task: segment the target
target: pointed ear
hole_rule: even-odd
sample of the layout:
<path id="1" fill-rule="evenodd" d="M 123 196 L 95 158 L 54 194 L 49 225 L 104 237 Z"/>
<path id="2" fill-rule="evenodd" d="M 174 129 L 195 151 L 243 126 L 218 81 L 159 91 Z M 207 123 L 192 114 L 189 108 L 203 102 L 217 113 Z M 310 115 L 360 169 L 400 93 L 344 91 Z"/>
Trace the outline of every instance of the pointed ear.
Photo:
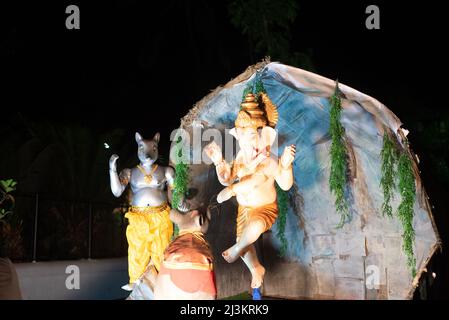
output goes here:
<path id="1" fill-rule="evenodd" d="M 237 132 L 235 127 L 233 128 L 229 131 L 229 135 L 230 134 L 236 138 L 238 140 Z"/>
<path id="2" fill-rule="evenodd" d="M 263 148 L 267 146 L 272 146 L 273 142 L 274 143 L 277 133 L 275 129 L 269 126 L 266 126 L 262 128 L 261 133 L 261 141 L 262 145 L 261 147 Z"/>
<path id="3" fill-rule="evenodd" d="M 153 140 L 154 141 L 157 143 L 159 143 L 160 139 L 160 133 L 158 132 L 154 135 Z"/>
<path id="4" fill-rule="evenodd" d="M 135 139 L 137 143 L 138 143 L 143 140 L 142 136 L 137 132 L 135 134 Z"/>

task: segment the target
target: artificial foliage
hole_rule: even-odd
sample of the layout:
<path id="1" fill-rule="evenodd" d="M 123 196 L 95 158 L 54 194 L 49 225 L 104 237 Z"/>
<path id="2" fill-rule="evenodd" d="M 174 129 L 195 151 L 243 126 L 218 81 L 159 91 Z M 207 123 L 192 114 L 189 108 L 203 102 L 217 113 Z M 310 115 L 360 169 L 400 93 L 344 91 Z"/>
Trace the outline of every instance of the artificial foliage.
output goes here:
<path id="1" fill-rule="evenodd" d="M 173 193 L 172 198 L 172 208 L 178 208 L 181 203 L 182 199 L 186 196 L 188 188 L 188 167 L 186 161 L 184 161 L 184 157 L 181 145 L 182 138 L 179 136 L 175 145 L 175 151 L 177 158 L 175 166 L 175 176 Z M 177 225 L 175 223 L 174 230 L 174 236 L 177 236 L 179 230 Z"/>
<path id="2" fill-rule="evenodd" d="M 393 197 L 394 191 L 398 186 L 401 199 L 401 201 L 397 209 L 396 214 L 401 223 L 403 228 L 403 232 L 402 236 L 403 242 L 402 248 L 407 258 L 407 264 L 413 276 L 416 276 L 416 259 L 414 255 L 413 245 L 415 237 L 413 225 L 414 210 L 413 209 L 416 194 L 415 179 L 412 162 L 408 154 L 404 149 L 399 154 L 392 139 L 386 130 L 383 137 L 383 146 L 381 151 L 382 165 L 382 169 L 381 185 L 384 197 L 382 207 L 382 212 L 384 216 L 393 217 L 393 210 L 390 202 Z M 404 143 L 408 144 L 407 139 Z"/>
<path id="3" fill-rule="evenodd" d="M 266 91 L 264 87 L 263 83 L 260 79 L 259 77 L 258 77 L 255 82 L 254 88 L 254 92 L 253 93 L 257 96 L 261 93 L 266 93 Z"/>
<path id="4" fill-rule="evenodd" d="M 399 189 L 401 196 L 401 201 L 397 209 L 397 215 L 401 222 L 403 227 L 403 250 L 407 257 L 407 264 L 414 278 L 416 274 L 416 259 L 414 255 L 413 245 L 415 238 L 415 232 L 413 226 L 414 209 L 413 208 L 416 194 L 415 179 L 413 171 L 412 161 L 411 160 L 407 153 L 403 152 L 399 158 L 398 165 Z"/>
<path id="5" fill-rule="evenodd" d="M 282 257 L 286 254 L 288 246 L 287 240 L 285 236 L 285 232 L 286 222 L 288 210 L 288 196 L 287 192 L 283 190 L 276 184 L 277 200 L 278 207 L 277 228 L 277 232 L 276 234 L 281 244 L 280 251 L 279 255 Z"/>
<path id="6" fill-rule="evenodd" d="M 393 142 L 386 130 L 383 137 L 383 146 L 381 152 L 382 163 L 381 166 L 381 179 L 380 184 L 383 191 L 383 195 L 382 212 L 384 216 L 392 217 L 392 210 L 391 201 L 393 197 L 393 193 L 395 188 L 395 166 L 397 159 L 397 153 Z"/>
<path id="7" fill-rule="evenodd" d="M 14 199 L 10 193 L 16 189 L 17 182 L 12 179 L 7 179 L 9 180 L 0 180 L 0 219 L 2 219 L 12 212 L 12 211 L 14 204 Z"/>
<path id="8" fill-rule="evenodd" d="M 345 197 L 345 190 L 347 182 L 346 172 L 347 168 L 346 155 L 346 149 L 344 139 L 344 129 L 340 121 L 342 111 L 341 98 L 337 80 L 334 93 L 331 98 L 330 103 L 331 103 L 330 114 L 330 127 L 329 129 L 332 142 L 330 152 L 331 167 L 329 179 L 329 186 L 331 191 L 335 196 L 335 206 L 337 211 L 340 215 L 340 221 L 337 227 L 340 228 L 349 220 L 349 210 L 346 198 Z"/>

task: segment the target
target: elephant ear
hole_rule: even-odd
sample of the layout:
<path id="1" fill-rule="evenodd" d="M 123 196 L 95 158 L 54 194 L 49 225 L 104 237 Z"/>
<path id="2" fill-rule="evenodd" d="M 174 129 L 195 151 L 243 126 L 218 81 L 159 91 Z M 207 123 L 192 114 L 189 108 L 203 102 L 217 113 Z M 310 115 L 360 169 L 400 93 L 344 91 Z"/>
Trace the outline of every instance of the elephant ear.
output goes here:
<path id="1" fill-rule="evenodd" d="M 276 138 L 277 133 L 275 129 L 269 126 L 266 126 L 261 129 L 261 149 L 265 148 L 267 146 L 272 146 Z"/>
<path id="2" fill-rule="evenodd" d="M 230 133 L 233 137 L 234 135 L 234 138 L 238 140 L 236 128 L 235 127 L 229 130 L 229 135 Z"/>

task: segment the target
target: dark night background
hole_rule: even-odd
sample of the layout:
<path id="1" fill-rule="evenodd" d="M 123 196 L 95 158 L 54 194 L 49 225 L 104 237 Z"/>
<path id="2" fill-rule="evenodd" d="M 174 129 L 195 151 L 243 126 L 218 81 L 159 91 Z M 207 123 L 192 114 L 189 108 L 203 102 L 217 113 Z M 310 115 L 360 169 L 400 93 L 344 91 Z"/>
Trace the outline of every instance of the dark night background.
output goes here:
<path id="1" fill-rule="evenodd" d="M 86 1 L 2 4 L 0 15 L 1 30 L 0 47 L 0 74 L 2 78 L 0 126 L 1 158 L 0 179 L 13 178 L 18 181 L 18 194 L 42 193 L 50 198 L 97 199 L 107 202 L 112 199 L 102 170 L 107 170 L 107 160 L 112 151 L 120 153 L 120 166 L 135 161 L 134 132 L 139 130 L 146 138 L 158 131 L 162 134 L 161 154 L 168 154 L 169 133 L 178 126 L 180 120 L 195 103 L 217 86 L 223 84 L 269 54 L 272 60 L 298 66 L 343 83 L 376 98 L 392 110 L 410 131 L 411 148 L 419 155 L 423 182 L 429 196 L 444 247 L 448 244 L 449 172 L 449 115 L 446 95 L 445 64 L 448 54 L 444 44 L 446 38 L 445 17 L 439 1 L 429 1 L 419 4 L 409 1 L 390 3 L 375 1 L 342 2 L 296 1 L 246 1 L 256 8 L 251 16 L 238 17 L 234 8 L 243 8 L 242 1 L 151 1 L 117 0 L 108 2 Z M 449 298 L 449 260 L 445 249 L 431 260 L 429 273 L 434 272 L 438 275 L 431 286 L 429 276 L 425 298 Z M 65 29 L 65 7 L 70 4 L 78 4 L 81 14 L 81 30 Z M 380 30 L 366 30 L 365 25 L 365 9 L 371 3 L 380 7 Z M 257 25 L 246 33 L 241 32 L 261 15 L 268 21 L 267 29 Z M 48 151 L 49 141 L 65 151 Z M 285 41 L 273 45 L 269 40 L 277 37 Z M 103 141 L 111 144 L 111 150 L 103 150 Z M 30 234 L 31 227 L 24 223 L 24 232 Z M 107 186 L 98 191 L 104 181 Z"/>

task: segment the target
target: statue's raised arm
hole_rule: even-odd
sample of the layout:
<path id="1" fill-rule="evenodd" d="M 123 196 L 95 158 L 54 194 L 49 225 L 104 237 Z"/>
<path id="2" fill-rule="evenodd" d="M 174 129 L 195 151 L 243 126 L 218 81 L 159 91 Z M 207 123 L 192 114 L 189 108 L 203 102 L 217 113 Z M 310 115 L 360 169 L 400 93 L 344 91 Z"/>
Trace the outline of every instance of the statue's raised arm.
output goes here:
<path id="1" fill-rule="evenodd" d="M 131 173 L 131 169 L 125 169 L 120 172 L 120 176 L 117 172 L 117 161 L 120 156 L 114 154 L 110 157 L 109 164 L 110 184 L 111 190 L 114 196 L 118 198 L 122 195 L 128 184 L 130 179 Z"/>
<path id="2" fill-rule="evenodd" d="M 234 182 L 235 178 L 233 174 L 231 165 L 226 162 L 223 158 L 221 148 L 213 141 L 205 147 L 205 151 L 207 155 L 212 161 L 216 167 L 216 171 L 219 182 L 224 186 L 228 186 Z"/>
<path id="3" fill-rule="evenodd" d="M 292 163 L 294 159 L 296 151 L 295 145 L 290 145 L 285 148 L 283 153 L 279 161 L 278 169 L 275 178 L 276 181 L 280 187 L 282 189 L 286 191 L 292 187 L 293 183 L 293 172 Z"/>

